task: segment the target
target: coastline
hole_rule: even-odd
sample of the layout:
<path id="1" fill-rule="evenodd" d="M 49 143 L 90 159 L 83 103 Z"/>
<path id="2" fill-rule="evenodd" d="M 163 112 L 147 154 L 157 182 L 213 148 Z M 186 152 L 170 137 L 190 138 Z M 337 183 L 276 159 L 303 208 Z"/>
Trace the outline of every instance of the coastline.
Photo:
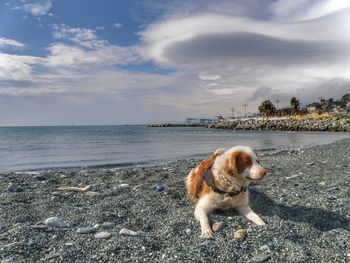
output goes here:
<path id="1" fill-rule="evenodd" d="M 0 174 L 0 259 L 15 262 L 118 262 L 206 262 L 210 261 L 231 262 L 250 262 L 265 258 L 269 262 L 332 262 L 345 262 L 350 259 L 350 200 L 348 187 L 350 178 L 349 166 L 350 160 L 350 139 L 344 139 L 331 144 L 269 154 L 261 156 L 261 163 L 269 172 L 264 180 L 250 186 L 252 208 L 269 224 L 263 227 L 256 227 L 234 212 L 218 213 L 211 216 L 211 223 L 224 221 L 224 228 L 217 233 L 214 240 L 204 240 L 199 237 L 200 228 L 193 215 L 193 205 L 185 193 L 184 179 L 189 171 L 198 164 L 198 160 L 192 159 L 174 161 L 155 166 L 120 169 L 53 170 L 28 174 L 4 173 Z M 63 228 L 45 228 L 42 223 L 48 218 L 55 216 L 61 218 L 68 226 Z M 63 185 L 81 187 L 91 185 L 90 193 L 58 192 L 57 188 Z M 247 237 L 242 242 L 232 238 L 232 233 L 240 228 L 247 229 Z M 119 232 L 123 227 L 138 232 L 138 237 L 120 236 Z M 97 224 L 101 225 L 89 234 L 76 233 L 79 227 L 95 226 Z M 8 192 L 7 188 L 10 181 L 23 189 L 18 192 Z M 112 235 L 107 239 L 98 239 L 93 235 L 102 231 L 107 231 Z M 154 192 L 158 184 L 166 189 L 162 192 Z"/>

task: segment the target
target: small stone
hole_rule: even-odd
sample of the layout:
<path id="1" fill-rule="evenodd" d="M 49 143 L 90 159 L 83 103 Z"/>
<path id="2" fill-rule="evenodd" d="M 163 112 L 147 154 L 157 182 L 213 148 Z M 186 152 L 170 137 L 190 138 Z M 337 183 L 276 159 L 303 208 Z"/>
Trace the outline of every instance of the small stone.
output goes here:
<path id="1" fill-rule="evenodd" d="M 29 226 L 32 228 L 30 229 L 43 230 L 47 230 L 48 228 L 48 226 L 43 224 L 36 224 L 38 225 L 33 225 Z"/>
<path id="2" fill-rule="evenodd" d="M 46 179 L 46 177 L 42 175 L 38 174 L 40 175 L 35 175 L 33 178 L 36 180 L 41 181 L 45 181 Z"/>
<path id="3" fill-rule="evenodd" d="M 97 224 L 94 225 L 94 228 L 97 229 L 101 227 L 101 225 L 97 223 Z"/>
<path id="4" fill-rule="evenodd" d="M 296 174 L 294 175 L 293 175 L 289 177 L 284 177 L 288 180 L 293 179 L 299 177 L 300 175 L 301 174 Z"/>
<path id="5" fill-rule="evenodd" d="M 45 220 L 45 224 L 50 227 L 57 228 L 63 228 L 67 227 L 67 224 L 61 219 L 56 217 L 52 217 L 50 218 L 49 218 Z"/>
<path id="6" fill-rule="evenodd" d="M 10 257 L 2 259 L 1 263 L 10 263 L 14 262 L 12 258 Z"/>
<path id="7" fill-rule="evenodd" d="M 49 260 L 60 256 L 60 254 L 58 253 L 55 253 L 48 255 L 44 258 L 47 260 Z"/>
<path id="8" fill-rule="evenodd" d="M 15 192 L 19 192 L 20 191 L 20 187 L 17 185 L 11 182 L 8 186 L 7 189 L 8 192 L 13 192 L 11 193 Z"/>
<path id="9" fill-rule="evenodd" d="M 268 245 L 266 245 L 266 244 L 262 246 L 258 249 L 261 251 L 267 253 L 271 253 L 271 251 Z"/>
<path id="10" fill-rule="evenodd" d="M 310 166 L 315 164 L 315 162 L 311 162 L 306 164 L 308 166 Z"/>
<path id="11" fill-rule="evenodd" d="M 59 176 L 61 177 L 59 178 L 63 179 L 69 177 L 67 175 L 63 174 Z"/>
<path id="12" fill-rule="evenodd" d="M 192 233 L 191 229 L 186 229 L 185 231 L 187 235 L 190 235 Z"/>
<path id="13" fill-rule="evenodd" d="M 221 221 L 219 222 L 214 223 L 212 228 L 214 232 L 218 232 L 219 231 L 223 228 L 224 222 Z"/>
<path id="14" fill-rule="evenodd" d="M 126 217 L 125 216 L 125 212 L 118 212 L 117 216 L 120 218 Z"/>
<path id="15" fill-rule="evenodd" d="M 102 228 L 106 229 L 110 229 L 114 227 L 114 223 L 112 222 L 103 222 L 101 226 L 102 226 Z"/>
<path id="16" fill-rule="evenodd" d="M 93 196 L 91 197 L 98 195 L 99 195 L 99 193 L 94 191 L 88 191 L 84 194 L 88 196 Z"/>
<path id="17" fill-rule="evenodd" d="M 160 185 L 157 185 L 155 191 L 156 192 L 163 192 L 165 190 L 164 186 Z"/>
<path id="18" fill-rule="evenodd" d="M 325 186 L 327 184 L 324 182 L 320 182 L 319 185 L 321 186 Z"/>
<path id="19" fill-rule="evenodd" d="M 124 228 L 120 230 L 119 235 L 128 236 L 138 236 L 138 233 L 134 231 Z"/>
<path id="20" fill-rule="evenodd" d="M 36 243 L 32 240 L 28 240 L 30 241 L 26 244 L 29 246 L 31 246 L 35 244 Z"/>
<path id="21" fill-rule="evenodd" d="M 96 234 L 95 233 L 95 238 L 98 239 L 109 239 L 112 235 L 111 233 L 107 232 L 100 232 Z"/>
<path id="22" fill-rule="evenodd" d="M 66 245 L 64 246 L 70 247 L 74 245 L 73 243 L 69 242 L 64 244 Z"/>
<path id="23" fill-rule="evenodd" d="M 265 262 L 269 260 L 270 259 L 270 255 L 266 254 L 260 254 L 262 255 L 258 255 L 254 256 L 253 261 L 256 262 Z"/>
<path id="24" fill-rule="evenodd" d="M 121 184 L 117 187 L 122 188 L 130 188 L 130 185 L 128 184 Z"/>
<path id="25" fill-rule="evenodd" d="M 234 232 L 234 238 L 238 240 L 243 240 L 246 236 L 247 232 L 246 229 L 240 229 Z"/>
<path id="26" fill-rule="evenodd" d="M 76 232 L 80 234 L 90 234 L 96 232 L 96 228 L 92 227 L 79 227 Z"/>
<path id="27" fill-rule="evenodd" d="M 52 192 L 51 194 L 55 196 L 58 196 L 62 194 L 62 192 Z"/>

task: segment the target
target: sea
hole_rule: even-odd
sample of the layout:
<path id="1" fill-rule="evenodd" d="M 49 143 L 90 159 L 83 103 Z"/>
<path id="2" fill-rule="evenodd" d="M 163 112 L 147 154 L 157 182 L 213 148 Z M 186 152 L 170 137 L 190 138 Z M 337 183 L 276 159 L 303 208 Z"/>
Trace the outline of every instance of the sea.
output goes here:
<path id="1" fill-rule="evenodd" d="M 246 145 L 262 152 L 274 152 L 330 143 L 341 139 L 350 137 L 350 133 L 316 132 L 251 131 L 240 131 L 211 129 L 200 127 L 178 127 L 156 128 L 144 126 L 109 126 L 49 126 L 17 127 L 0 127 L 0 172 L 42 170 L 60 168 L 116 168 L 155 165 L 175 160 L 191 158 L 199 158 L 207 156 L 218 148 L 228 148 L 238 145 Z"/>

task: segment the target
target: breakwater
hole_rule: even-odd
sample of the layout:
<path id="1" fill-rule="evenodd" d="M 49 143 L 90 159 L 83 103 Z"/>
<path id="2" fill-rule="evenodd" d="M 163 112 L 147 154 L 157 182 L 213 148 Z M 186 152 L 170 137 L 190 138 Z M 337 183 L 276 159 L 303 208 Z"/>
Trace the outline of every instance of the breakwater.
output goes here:
<path id="1" fill-rule="evenodd" d="M 303 120 L 285 119 L 249 119 L 239 120 L 221 121 L 211 124 L 206 127 L 210 128 L 222 129 L 245 130 L 263 130 L 272 131 L 276 130 L 283 131 L 335 131 L 350 132 L 350 119 L 338 118 L 331 118 L 327 119 L 307 119 Z"/>

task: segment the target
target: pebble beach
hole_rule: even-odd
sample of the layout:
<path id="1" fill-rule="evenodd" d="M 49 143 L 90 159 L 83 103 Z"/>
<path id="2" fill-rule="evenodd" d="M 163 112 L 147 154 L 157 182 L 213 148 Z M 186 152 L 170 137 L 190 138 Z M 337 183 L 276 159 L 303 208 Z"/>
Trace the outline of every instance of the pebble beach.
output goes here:
<path id="1" fill-rule="evenodd" d="M 194 205 L 186 195 L 185 178 L 189 171 L 200 162 L 196 159 L 178 160 L 155 166 L 120 169 L 95 169 L 75 170 L 61 169 L 0 174 L 0 262 L 72 262 L 76 263 L 91 262 L 350 262 L 350 139 L 344 139 L 331 144 L 275 153 L 265 153 L 261 158 L 261 163 L 268 171 L 268 175 L 262 181 L 249 185 L 251 207 L 267 222 L 267 226 L 257 227 L 233 211 L 212 214 L 210 218 L 212 224 L 220 225 L 213 240 L 207 240 L 200 237 L 200 227 L 193 215 Z M 237 239 L 234 234 L 238 230 L 245 230 L 245 237 Z M 80 191 L 60 190 L 63 186 L 77 187 Z"/>

